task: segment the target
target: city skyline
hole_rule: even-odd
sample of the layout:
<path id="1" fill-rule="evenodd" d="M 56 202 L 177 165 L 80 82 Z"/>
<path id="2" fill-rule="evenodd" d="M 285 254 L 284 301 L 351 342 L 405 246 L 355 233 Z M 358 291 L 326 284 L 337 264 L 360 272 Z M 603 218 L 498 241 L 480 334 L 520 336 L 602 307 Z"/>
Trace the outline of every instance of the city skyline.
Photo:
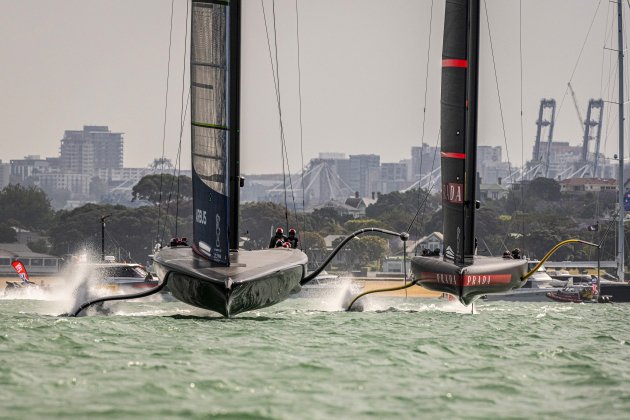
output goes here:
<path id="1" fill-rule="evenodd" d="M 40 0 L 0 3 L 0 13 L 11 18 L 0 29 L 0 47 L 6 63 L 0 82 L 4 96 L 1 111 L 3 162 L 33 154 L 56 156 L 63 131 L 89 125 L 105 125 L 125 134 L 125 167 L 143 167 L 161 155 L 171 1 L 100 2 L 63 0 L 52 4 Z M 397 7 L 383 8 L 374 0 L 299 2 L 304 165 L 320 151 L 380 155 L 383 162 L 396 162 L 414 146 L 434 145 L 438 134 L 443 1 L 432 2 L 397 0 Z M 583 114 L 589 97 L 614 99 L 614 91 L 607 88 L 603 46 L 614 48 L 610 40 L 611 5 L 589 0 L 557 2 L 531 1 L 523 3 L 523 142 L 521 146 L 519 39 L 519 1 L 487 1 L 505 126 L 505 140 L 498 103 L 485 12 L 482 17 L 481 52 L 480 145 L 500 145 L 514 167 L 531 158 L 539 100 L 551 96 L 560 104 L 555 139 L 578 145 L 582 135 L 571 97 L 566 95 L 566 82 L 571 79 Z M 282 171 L 277 109 L 262 9 L 259 2 L 244 3 L 242 173 L 277 173 Z M 291 172 L 296 173 L 302 164 L 297 93 L 297 65 L 294 0 L 276 2 L 283 116 Z M 186 2 L 175 3 L 165 150 L 167 158 L 174 159 L 182 131 L 182 168 L 190 168 L 189 129 L 180 125 L 180 111 Z M 616 151 L 615 116 L 609 116 L 610 103 L 604 114 L 603 152 L 611 157 Z M 432 26 L 429 74 L 425 75 L 430 19 Z M 426 120 L 422 137 L 425 76 L 427 80 Z M 593 26 L 576 67 L 586 34 L 597 8 Z M 265 2 L 267 23 L 271 25 L 271 2 Z"/>

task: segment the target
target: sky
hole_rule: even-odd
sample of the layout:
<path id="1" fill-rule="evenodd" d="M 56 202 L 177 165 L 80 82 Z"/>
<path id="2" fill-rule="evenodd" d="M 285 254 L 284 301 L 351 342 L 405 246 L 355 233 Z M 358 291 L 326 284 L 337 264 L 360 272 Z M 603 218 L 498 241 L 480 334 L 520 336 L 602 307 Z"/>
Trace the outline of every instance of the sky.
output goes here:
<path id="1" fill-rule="evenodd" d="M 112 131 L 125 133 L 125 167 L 144 167 L 163 153 L 174 161 L 182 137 L 182 168 L 190 168 L 189 130 L 187 121 L 182 125 L 182 92 L 187 90 L 185 46 L 187 1 L 174 0 L 170 72 L 168 64 L 171 0 L 0 0 L 0 159 L 4 162 L 29 155 L 58 156 L 63 131 L 81 129 L 83 125 L 108 125 Z M 381 163 L 409 159 L 411 147 L 425 142 L 435 146 L 439 127 L 441 52 L 444 0 L 297 0 L 300 20 L 296 20 L 296 0 L 275 0 L 276 28 L 282 113 L 291 173 L 322 152 L 381 155 Z M 565 93 L 568 80 L 572 83 L 583 116 L 590 97 L 616 101 L 616 53 L 603 47 L 616 49 L 615 4 L 602 0 L 487 0 L 481 21 L 479 145 L 502 145 L 504 158 L 517 166 L 531 157 L 540 98 L 555 98 L 559 105 L 554 138 L 581 145 L 582 131 L 571 97 Z M 244 174 L 282 172 L 278 113 L 261 0 L 243 0 L 241 169 Z M 608 157 L 617 152 L 617 105 L 606 103 L 602 144 Z M 273 24 L 271 0 L 264 0 L 268 26 Z M 299 21 L 300 72 L 298 66 L 296 26 Z M 300 125 L 299 79 L 301 83 L 302 131 Z M 492 37 L 488 37 L 488 20 Z"/>

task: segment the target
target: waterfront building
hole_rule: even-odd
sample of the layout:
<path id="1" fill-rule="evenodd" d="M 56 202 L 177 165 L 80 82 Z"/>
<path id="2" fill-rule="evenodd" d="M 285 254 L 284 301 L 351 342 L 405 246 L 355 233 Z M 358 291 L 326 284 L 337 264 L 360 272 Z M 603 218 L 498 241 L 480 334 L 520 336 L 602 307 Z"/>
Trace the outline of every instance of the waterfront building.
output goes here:
<path id="1" fill-rule="evenodd" d="M 0 243 L 0 275 L 13 276 L 17 279 L 15 275 L 15 271 L 11 265 L 12 262 L 18 260 L 23 263 L 28 273 L 33 276 L 50 275 L 54 275 L 58 273 L 60 266 L 60 258 L 51 255 L 33 252 L 26 245 L 19 243 Z"/>
<path id="2" fill-rule="evenodd" d="M 586 178 L 568 178 L 570 179 L 565 179 L 559 182 L 561 187 L 561 192 L 588 192 L 611 191 L 617 191 L 617 181 L 614 179 Z"/>

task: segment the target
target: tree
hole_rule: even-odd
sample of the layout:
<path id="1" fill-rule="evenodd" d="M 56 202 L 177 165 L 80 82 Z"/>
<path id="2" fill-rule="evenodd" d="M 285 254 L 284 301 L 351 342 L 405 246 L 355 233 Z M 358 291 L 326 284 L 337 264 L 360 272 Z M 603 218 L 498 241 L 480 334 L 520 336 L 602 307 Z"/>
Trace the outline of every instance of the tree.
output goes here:
<path id="1" fill-rule="evenodd" d="M 275 203 L 267 202 L 258 202 L 256 203 L 246 203 L 241 206 L 240 211 L 240 230 L 244 235 L 249 237 L 251 243 L 247 245 L 252 249 L 260 249 L 268 247 L 270 238 L 275 228 L 285 226 L 285 208 Z"/>
<path id="2" fill-rule="evenodd" d="M 58 212 L 50 232 L 50 239 L 52 246 L 51 252 L 56 255 L 81 253 L 86 251 L 92 253 L 95 258 L 100 258 L 101 246 L 101 216 L 110 215 L 106 220 L 105 235 L 105 253 L 111 255 L 144 263 L 151 252 L 157 236 L 166 240 L 175 235 L 174 227 L 175 221 L 173 216 L 164 217 L 161 213 L 160 232 L 157 232 L 158 209 L 151 206 L 145 206 L 138 208 L 131 208 L 120 205 L 106 205 L 88 204 L 70 211 L 63 210 Z M 178 220 L 177 235 L 190 237 L 192 231 L 192 217 Z"/>
<path id="3" fill-rule="evenodd" d="M 304 232 L 300 235 L 301 247 L 308 257 L 309 268 L 313 269 L 317 268 L 326 257 L 328 253 L 325 241 L 323 237 L 317 233 L 313 232 Z"/>
<path id="4" fill-rule="evenodd" d="M 12 243 L 17 242 L 17 234 L 15 230 L 10 226 L 7 224 L 0 224 L 0 243 Z"/>
<path id="5" fill-rule="evenodd" d="M 384 229 L 390 229 L 385 224 L 378 220 L 372 219 L 354 219 L 347 221 L 344 225 L 344 227 L 349 234 L 360 229 L 368 227 L 374 227 Z"/>
<path id="6" fill-rule="evenodd" d="M 412 190 L 405 192 L 395 192 L 381 195 L 376 203 L 369 206 L 366 210 L 366 216 L 372 218 L 379 220 L 385 226 L 398 232 L 410 230 L 409 234 L 420 236 L 429 233 L 427 223 L 429 223 L 432 215 L 437 209 L 440 203 L 440 199 L 438 195 L 432 195 L 430 191 L 422 190 Z"/>
<path id="7" fill-rule="evenodd" d="M 530 182 L 527 186 L 526 191 L 529 199 L 533 199 L 538 198 L 543 200 L 552 201 L 556 201 L 560 200 L 561 194 L 560 196 L 561 187 L 559 183 L 553 179 L 547 178 L 539 177 Z"/>
<path id="8" fill-rule="evenodd" d="M 384 238 L 373 236 L 364 236 L 360 237 L 356 237 L 347 243 L 342 251 L 345 255 L 349 264 L 347 268 L 355 269 L 359 269 L 370 264 L 374 265 L 379 263 L 381 259 L 385 256 L 388 251 L 388 243 Z M 341 237 L 333 241 L 333 247 L 338 246 L 345 238 Z"/>
<path id="9" fill-rule="evenodd" d="M 27 244 L 28 248 L 37 253 L 47 254 L 49 251 L 49 246 L 46 240 L 42 238 L 41 238 L 36 241 L 28 242 Z"/>
<path id="10" fill-rule="evenodd" d="M 326 246 L 325 241 L 323 237 L 317 233 L 313 232 L 303 232 L 300 236 L 301 243 L 304 250 L 312 249 L 325 250 Z"/>
<path id="11" fill-rule="evenodd" d="M 45 193 L 41 189 L 34 187 L 25 187 L 18 184 L 10 184 L 0 192 L 0 223 L 6 223 L 10 221 L 16 222 L 23 228 L 33 230 L 43 229 L 47 228 L 52 218 L 54 213 L 49 200 Z"/>
<path id="12" fill-rule="evenodd" d="M 179 182 L 179 201 L 192 201 L 192 182 L 191 178 L 184 175 L 177 177 L 170 174 L 163 173 L 144 176 L 132 189 L 132 201 L 140 200 L 149 202 L 156 206 L 165 203 L 177 201 L 178 184 Z"/>

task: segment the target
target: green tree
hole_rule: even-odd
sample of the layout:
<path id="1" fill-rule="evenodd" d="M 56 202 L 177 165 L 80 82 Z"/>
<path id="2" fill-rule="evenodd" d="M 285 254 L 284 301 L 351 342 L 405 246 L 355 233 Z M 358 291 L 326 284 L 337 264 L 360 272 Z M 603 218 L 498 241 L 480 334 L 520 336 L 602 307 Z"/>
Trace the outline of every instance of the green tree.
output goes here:
<path id="1" fill-rule="evenodd" d="M 381 195 L 376 203 L 369 206 L 366 210 L 366 216 L 380 221 L 385 226 L 398 232 L 410 230 L 408 233 L 418 237 L 430 233 L 427 224 L 429 223 L 433 213 L 437 210 L 440 204 L 440 199 L 439 195 L 431 194 L 431 191 L 421 190 L 412 190 L 405 192 L 395 192 Z"/>
<path id="2" fill-rule="evenodd" d="M 346 258 L 348 263 L 346 269 L 359 269 L 368 265 L 377 266 L 388 251 L 388 242 L 383 238 L 375 236 L 361 236 L 353 239 L 347 243 L 341 252 Z M 333 247 L 337 246 L 345 239 L 342 237 L 333 241 Z"/>
<path id="3" fill-rule="evenodd" d="M 553 179 L 547 178 L 539 177 L 529 183 L 525 191 L 527 194 L 529 199 L 540 199 L 550 201 L 559 201 L 561 196 L 560 193 L 561 188 L 559 183 Z"/>
<path id="4" fill-rule="evenodd" d="M 349 234 L 360 229 L 368 227 L 372 227 L 384 229 L 389 229 L 389 227 L 379 220 L 373 219 L 353 219 L 344 223 L 344 227 Z"/>
<path id="5" fill-rule="evenodd" d="M 114 206 L 108 205 L 88 204 L 81 207 L 68 211 L 63 210 L 58 212 L 50 232 L 51 252 L 56 255 L 80 253 L 86 251 L 90 252 L 96 257 L 100 257 L 101 247 L 101 216 L 110 215 L 106 220 L 105 233 L 105 252 L 109 255 L 144 263 L 151 252 L 157 236 L 162 237 L 167 241 L 174 232 L 175 219 L 171 216 L 165 218 L 161 214 L 160 232 L 157 232 L 157 208 L 150 206 L 131 208 L 119 205 Z M 178 236 L 189 236 L 191 235 L 192 218 L 178 220 Z"/>
<path id="6" fill-rule="evenodd" d="M 17 242 L 17 235 L 15 230 L 8 224 L 0 224 L 0 243 L 12 243 Z"/>
<path id="7" fill-rule="evenodd" d="M 245 203 L 240 208 L 240 230 L 242 234 L 250 238 L 250 244 L 247 245 L 252 249 L 260 249 L 268 247 L 271 236 L 277 227 L 285 227 L 286 223 L 285 218 L 285 208 L 275 203 L 267 202 L 257 202 L 255 203 Z"/>
<path id="8" fill-rule="evenodd" d="M 27 243 L 28 248 L 32 250 L 33 252 L 47 254 L 49 251 L 49 245 L 48 243 L 45 239 L 41 238 L 36 241 L 32 241 Z"/>
<path id="9" fill-rule="evenodd" d="M 17 222 L 20 227 L 31 230 L 35 230 L 44 229 L 48 227 L 54 213 L 49 200 L 45 193 L 41 189 L 34 187 L 26 187 L 19 185 L 10 184 L 0 192 L 0 223 Z"/>
<path id="10" fill-rule="evenodd" d="M 144 176 L 132 189 L 132 201 L 140 200 L 141 201 L 146 201 L 155 205 L 177 201 L 178 182 L 179 184 L 179 201 L 192 201 L 192 182 L 191 178 L 184 175 L 178 177 L 165 173 Z"/>
<path id="11" fill-rule="evenodd" d="M 323 237 L 317 233 L 313 232 L 303 232 L 300 238 L 302 244 L 302 248 L 306 250 L 311 249 L 325 250 L 326 246 L 325 241 Z"/>

